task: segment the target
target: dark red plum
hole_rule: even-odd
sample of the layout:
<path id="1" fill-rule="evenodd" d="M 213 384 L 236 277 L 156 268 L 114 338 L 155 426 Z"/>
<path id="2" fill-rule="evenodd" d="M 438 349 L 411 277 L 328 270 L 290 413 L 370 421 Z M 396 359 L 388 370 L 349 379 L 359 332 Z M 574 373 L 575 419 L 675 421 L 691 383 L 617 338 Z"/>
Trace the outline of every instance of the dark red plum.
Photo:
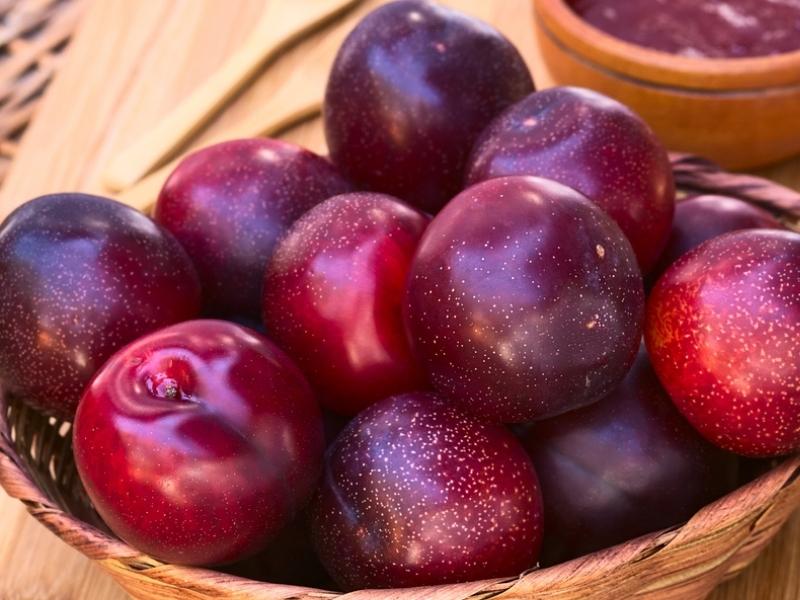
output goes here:
<path id="1" fill-rule="evenodd" d="M 223 571 L 241 577 L 277 584 L 297 585 L 322 589 L 335 589 L 335 585 L 320 563 L 311 543 L 309 517 L 305 510 L 277 534 L 266 549 L 241 561 L 222 567 Z"/>
<path id="2" fill-rule="evenodd" d="M 644 313 L 643 284 L 631 246 L 615 223 L 600 209 L 577 191 L 553 181 L 532 177 L 496 178 L 469 188 L 457 196 L 436 216 L 424 234 L 411 268 L 407 293 L 406 322 L 412 344 L 429 375 L 433 387 L 476 415 L 501 422 L 522 422 L 553 416 L 591 403 L 603 397 L 621 381 L 637 354 Z"/>
<path id="3" fill-rule="evenodd" d="M 737 457 L 717 448 L 702 438 L 678 412 L 659 383 L 643 350 L 621 385 L 597 404 L 532 425 L 524 436 L 524 442 L 530 453 L 540 479 L 544 500 L 546 525 L 543 558 L 547 565 L 560 562 L 686 521 L 699 509 L 733 489 L 737 483 Z"/>
<path id="4" fill-rule="evenodd" d="M 748 202 L 732 197 L 713 195 L 702 195 L 686 199 L 676 205 L 671 235 L 657 265 L 650 274 L 653 282 L 673 263 L 680 257 L 707 240 L 732 231 L 758 228 L 785 229 L 784 225 L 769 212 Z"/>
<path id="5" fill-rule="evenodd" d="M 110 355 L 125 344 L 150 331 L 197 316 L 200 310 L 200 288 L 197 275 L 186 253 L 169 233 L 138 211 L 109 199 L 77 193 L 42 196 L 19 207 L 0 225 L 0 322 L 4 323 L 0 341 L 0 378 L 5 386 L 38 409 L 66 420 L 72 419 L 85 385 Z"/>
<path id="6" fill-rule="evenodd" d="M 199 320 L 181 323 L 143 337 L 119 351 L 104 365 L 83 395 L 75 420 L 74 451 L 79 474 L 98 513 L 116 534 L 138 549 L 167 562 L 196 565 L 219 564 L 239 560 L 264 548 L 307 503 L 319 478 L 324 444 L 321 414 L 305 379 L 293 362 L 274 344 L 256 332 L 225 321 Z"/>
<path id="7" fill-rule="evenodd" d="M 277 240 L 297 218 L 313 206 L 331 196 L 352 190 L 351 186 L 327 160 L 294 144 L 272 139 L 255 138 L 229 141 L 202 149 L 184 158 L 166 181 L 155 207 L 154 218 L 175 235 L 190 255 L 200 274 L 206 313 L 216 316 L 241 316 L 259 319 L 263 274 Z"/>
<path id="8" fill-rule="evenodd" d="M 466 179 L 468 185 L 496 177 L 515 175 L 531 175 L 549 178 L 574 188 L 592 200 L 614 219 L 631 242 L 643 272 L 649 271 L 656 262 L 669 237 L 674 209 L 674 186 L 670 160 L 660 142 L 641 118 L 619 102 L 590 90 L 560 86 L 534 93 L 507 109 L 488 126 L 476 143 L 468 164 Z"/>
<path id="9" fill-rule="evenodd" d="M 487 24 L 449 8 L 421 0 L 402 0 L 381 6 L 366 16 L 350 34 L 339 50 L 328 81 L 324 105 L 325 134 L 332 161 L 351 179 L 364 188 L 394 195 L 429 212 L 435 212 L 460 189 L 467 157 L 476 137 L 496 114 L 534 90 L 528 69 L 516 48 L 500 33 Z"/>
<path id="10" fill-rule="evenodd" d="M 773 457 L 800 450 L 800 407 L 797 402 L 800 382 L 800 235 L 794 232 L 758 229 L 732 232 L 705 242 L 679 259 L 659 279 L 648 300 L 646 328 L 646 341 L 654 368 L 678 409 L 708 439 L 725 449 L 751 457 Z"/>
<path id="11" fill-rule="evenodd" d="M 264 321 L 273 338 L 297 361 L 317 390 L 318 396 L 326 407 L 341 414 L 352 415 L 374 402 L 393 394 L 427 387 L 426 379 L 411 351 L 405 332 L 402 317 L 403 296 L 411 260 L 420 238 L 430 220 L 427 216 L 393 197 L 369 192 L 359 192 L 333 197 L 313 208 L 294 224 L 278 244 L 267 270 L 263 300 Z"/>
<path id="12" fill-rule="evenodd" d="M 351 422 L 328 451 L 323 479 L 312 507 L 312 540 L 325 568 L 343 589 L 407 587 L 448 583 L 516 575 L 534 565 L 538 555 L 542 533 L 541 496 L 534 468 L 520 443 L 503 426 L 478 422 L 432 394 L 418 392 L 384 399 L 368 408 Z"/>

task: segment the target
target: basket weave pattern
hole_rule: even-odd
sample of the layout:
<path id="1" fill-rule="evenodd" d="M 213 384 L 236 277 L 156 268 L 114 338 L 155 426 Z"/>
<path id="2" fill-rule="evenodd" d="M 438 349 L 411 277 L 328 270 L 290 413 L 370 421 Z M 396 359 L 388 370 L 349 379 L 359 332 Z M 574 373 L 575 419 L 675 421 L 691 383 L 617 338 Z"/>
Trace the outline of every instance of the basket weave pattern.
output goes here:
<path id="1" fill-rule="evenodd" d="M 338 596 L 343 599 L 432 598 L 446 600 L 530 599 L 534 598 L 612 600 L 629 597 L 686 600 L 702 598 L 721 581 L 749 565 L 800 503 L 800 458 L 794 456 L 755 481 L 701 510 L 684 526 L 653 534 L 555 567 L 532 571 L 517 578 L 411 590 L 379 592 L 359 592 Z M 187 598 L 221 598 L 287 600 L 335 598 L 337 593 L 290 586 L 279 586 L 248 580 L 208 570 L 167 565 L 142 554 L 112 536 L 93 511 L 80 484 L 72 458 L 69 425 L 42 416 L 7 394 L 0 403 L 0 483 L 11 496 L 23 502 L 30 513 L 60 538 L 106 568 L 131 594 L 140 599 Z"/>
<path id="2" fill-rule="evenodd" d="M 84 0 L 0 0 L 0 181 L 4 178 L 9 165 L 15 154 L 21 134 L 33 116 L 43 92 L 62 62 L 64 55 L 63 51 L 72 35 L 84 6 Z"/>

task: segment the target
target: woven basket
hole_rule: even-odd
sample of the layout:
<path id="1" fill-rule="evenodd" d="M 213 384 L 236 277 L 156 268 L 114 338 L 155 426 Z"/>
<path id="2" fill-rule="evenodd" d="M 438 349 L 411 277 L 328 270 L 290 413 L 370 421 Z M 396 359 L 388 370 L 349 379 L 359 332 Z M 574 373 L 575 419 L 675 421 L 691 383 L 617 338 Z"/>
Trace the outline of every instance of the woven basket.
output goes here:
<path id="1" fill-rule="evenodd" d="M 401 590 L 360 591 L 342 595 L 335 592 L 259 582 L 209 570 L 164 564 L 139 552 L 113 536 L 94 512 L 77 476 L 72 456 L 69 424 L 44 417 L 0 389 L 0 483 L 10 495 L 24 503 L 31 514 L 55 534 L 106 569 L 132 595 L 140 600 L 160 599 L 316 600 L 338 598 L 345 600 L 481 600 L 496 599 L 619 600 L 629 598 L 692 600 L 704 598 L 718 583 L 742 570 L 758 555 L 800 503 L 800 456 L 787 458 L 769 472 L 701 510 L 684 525 L 656 533 L 550 568 L 532 570 L 513 578 L 480 581 L 463 584 Z M 674 154 L 673 163 L 679 187 L 684 191 L 727 193 L 767 207 L 795 226 L 800 216 L 800 193 L 756 177 L 724 173 L 712 164 L 695 157 Z"/>
<path id="2" fill-rule="evenodd" d="M 35 112 L 43 91 L 61 64 L 66 46 L 74 30 L 84 6 L 84 0 L 0 0 L 0 181 L 4 177 L 8 167 L 15 154 L 20 136 Z"/>

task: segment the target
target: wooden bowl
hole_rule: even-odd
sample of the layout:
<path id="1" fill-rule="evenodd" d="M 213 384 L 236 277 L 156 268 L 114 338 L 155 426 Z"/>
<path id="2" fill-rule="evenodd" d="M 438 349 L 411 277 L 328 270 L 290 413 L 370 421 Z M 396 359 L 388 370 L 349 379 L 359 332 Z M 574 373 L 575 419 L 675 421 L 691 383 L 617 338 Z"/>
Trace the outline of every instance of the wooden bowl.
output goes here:
<path id="1" fill-rule="evenodd" d="M 535 25 L 540 52 L 556 84 L 590 88 L 617 99 L 639 113 L 651 126 L 669 149 L 707 156 L 729 169 L 754 168 L 800 153 L 800 51 L 765 57 L 728 59 L 689 58 L 650 49 L 623 41 L 590 25 L 573 12 L 566 0 L 533 0 Z"/>
<path id="2" fill-rule="evenodd" d="M 533 569 L 513 577 L 422 588 L 360 591 L 348 593 L 256 581 L 212 570 L 165 564 L 140 552 L 113 536 L 94 510 L 78 478 L 72 454 L 70 424 L 46 417 L 0 389 L 0 484 L 10 496 L 23 502 L 30 513 L 57 536 L 96 562 L 135 598 L 142 600 L 340 600 L 536 600 L 618 600 L 632 598 L 647 600 L 702 600 L 717 584 L 744 569 L 763 549 L 800 504 L 800 456 L 787 457 L 768 472 L 699 511 L 685 524 L 655 533 L 547 569 Z M 712 164 L 692 156 L 674 155 L 673 162 L 677 185 L 684 191 L 718 193 L 737 196 L 770 209 L 794 225 L 800 217 L 800 193 L 757 177 L 724 173 Z"/>

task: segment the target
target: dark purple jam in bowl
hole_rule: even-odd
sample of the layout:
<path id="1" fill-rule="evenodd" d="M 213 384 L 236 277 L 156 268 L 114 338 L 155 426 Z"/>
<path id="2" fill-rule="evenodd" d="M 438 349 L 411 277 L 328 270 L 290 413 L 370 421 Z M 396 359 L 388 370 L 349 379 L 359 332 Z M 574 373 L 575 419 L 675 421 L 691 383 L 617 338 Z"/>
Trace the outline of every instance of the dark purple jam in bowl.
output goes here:
<path id="1" fill-rule="evenodd" d="M 624 41 L 681 56 L 704 58 L 742 58 L 775 55 L 800 50 L 800 0 L 568 0 L 571 7 L 582 19 L 601 30 Z"/>

